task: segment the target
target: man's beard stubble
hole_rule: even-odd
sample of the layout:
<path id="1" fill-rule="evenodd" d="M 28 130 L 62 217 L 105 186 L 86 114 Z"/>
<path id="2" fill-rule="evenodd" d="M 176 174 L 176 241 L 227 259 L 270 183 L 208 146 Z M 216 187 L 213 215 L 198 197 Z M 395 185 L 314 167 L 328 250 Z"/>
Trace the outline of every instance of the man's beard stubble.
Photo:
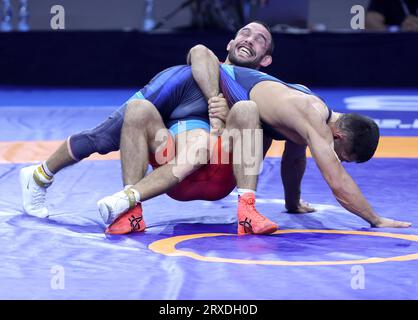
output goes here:
<path id="1" fill-rule="evenodd" d="M 233 50 L 231 50 L 228 57 L 229 61 L 234 65 L 238 66 L 243 67 L 254 69 L 259 69 L 260 67 L 259 63 L 261 59 L 257 59 L 252 61 L 242 61 L 237 58 L 233 52 Z"/>

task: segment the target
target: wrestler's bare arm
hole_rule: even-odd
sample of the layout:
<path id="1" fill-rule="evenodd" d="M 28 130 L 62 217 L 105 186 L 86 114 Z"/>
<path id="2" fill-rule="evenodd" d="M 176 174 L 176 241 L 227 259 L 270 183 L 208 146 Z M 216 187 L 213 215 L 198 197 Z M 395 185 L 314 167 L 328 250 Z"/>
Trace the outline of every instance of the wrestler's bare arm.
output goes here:
<path id="1" fill-rule="evenodd" d="M 338 202 L 346 209 L 367 221 L 373 226 L 378 227 L 410 227 L 409 223 L 400 222 L 382 218 L 376 214 L 363 195 L 357 185 L 341 164 L 334 151 L 332 143 L 332 137 L 325 138 L 323 132 L 319 132 L 312 125 L 308 123 L 305 128 L 300 133 L 305 136 L 312 155 L 324 178 L 331 189 Z"/>
<path id="2" fill-rule="evenodd" d="M 214 110 L 210 110 L 217 104 L 222 103 L 222 98 L 218 97 L 219 93 L 219 61 L 214 53 L 203 45 L 196 45 L 189 51 L 188 58 L 188 64 L 190 64 L 192 68 L 192 72 L 194 79 L 202 91 L 205 97 L 208 101 L 210 124 L 215 134 L 220 134 L 225 125 L 225 119 L 221 119 L 214 115 Z"/>
<path id="3" fill-rule="evenodd" d="M 281 165 L 281 176 L 284 189 L 285 199 L 285 207 L 289 213 L 305 213 L 314 211 L 316 210 L 303 202 L 301 202 L 301 183 L 306 167 L 306 145 L 300 145 L 296 144 L 291 141 L 285 141 L 285 148 L 282 156 Z"/>
<path id="4" fill-rule="evenodd" d="M 211 50 L 206 47 L 202 45 L 196 45 L 189 51 L 188 58 L 188 64 L 192 66 L 192 70 L 193 76 L 195 80 L 199 86 L 207 100 L 219 94 L 219 61 L 215 54 Z"/>

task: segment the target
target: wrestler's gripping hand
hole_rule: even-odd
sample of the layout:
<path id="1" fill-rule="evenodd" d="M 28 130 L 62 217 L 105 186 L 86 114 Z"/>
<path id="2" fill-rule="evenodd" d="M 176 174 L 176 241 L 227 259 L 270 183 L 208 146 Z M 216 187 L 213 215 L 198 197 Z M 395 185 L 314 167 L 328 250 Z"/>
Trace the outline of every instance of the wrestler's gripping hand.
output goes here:
<path id="1" fill-rule="evenodd" d="M 221 93 L 219 95 L 208 100 L 208 108 L 209 116 L 211 123 L 211 133 L 219 135 L 221 134 L 225 126 L 226 119 L 229 112 L 229 108 L 226 100 Z"/>

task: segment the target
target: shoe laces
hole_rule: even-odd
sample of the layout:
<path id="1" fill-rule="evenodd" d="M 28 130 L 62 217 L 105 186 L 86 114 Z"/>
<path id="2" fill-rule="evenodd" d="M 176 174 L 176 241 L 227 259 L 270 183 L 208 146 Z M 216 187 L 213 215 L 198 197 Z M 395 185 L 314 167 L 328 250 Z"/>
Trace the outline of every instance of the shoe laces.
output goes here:
<path id="1" fill-rule="evenodd" d="M 33 186 L 32 199 L 33 199 L 32 203 L 33 203 L 35 207 L 44 207 L 44 206 L 46 199 L 46 195 L 45 188 L 42 187 L 35 184 L 34 188 Z"/>
<path id="2" fill-rule="evenodd" d="M 265 221 L 266 219 L 264 216 L 259 213 L 255 207 L 255 200 L 252 198 L 245 199 L 241 198 L 241 202 L 242 201 L 245 203 L 247 212 L 250 214 L 252 220 L 254 220 L 260 222 Z"/>

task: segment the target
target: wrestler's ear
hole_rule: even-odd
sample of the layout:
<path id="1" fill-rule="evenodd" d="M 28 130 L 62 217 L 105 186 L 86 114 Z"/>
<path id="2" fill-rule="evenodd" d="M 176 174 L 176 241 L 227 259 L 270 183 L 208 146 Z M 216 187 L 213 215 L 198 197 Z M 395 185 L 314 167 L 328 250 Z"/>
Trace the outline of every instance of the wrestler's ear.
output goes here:
<path id="1" fill-rule="evenodd" d="M 339 130 L 333 130 L 333 137 L 335 140 L 344 138 L 345 137 L 344 133 L 343 133 Z"/>
<path id="2" fill-rule="evenodd" d="M 271 55 L 267 55 L 265 56 L 264 56 L 260 63 L 260 66 L 265 67 L 269 66 L 272 62 L 272 57 Z"/>
<path id="3" fill-rule="evenodd" d="M 232 40 L 228 43 L 227 48 L 228 53 L 230 49 L 234 41 L 235 40 Z"/>

